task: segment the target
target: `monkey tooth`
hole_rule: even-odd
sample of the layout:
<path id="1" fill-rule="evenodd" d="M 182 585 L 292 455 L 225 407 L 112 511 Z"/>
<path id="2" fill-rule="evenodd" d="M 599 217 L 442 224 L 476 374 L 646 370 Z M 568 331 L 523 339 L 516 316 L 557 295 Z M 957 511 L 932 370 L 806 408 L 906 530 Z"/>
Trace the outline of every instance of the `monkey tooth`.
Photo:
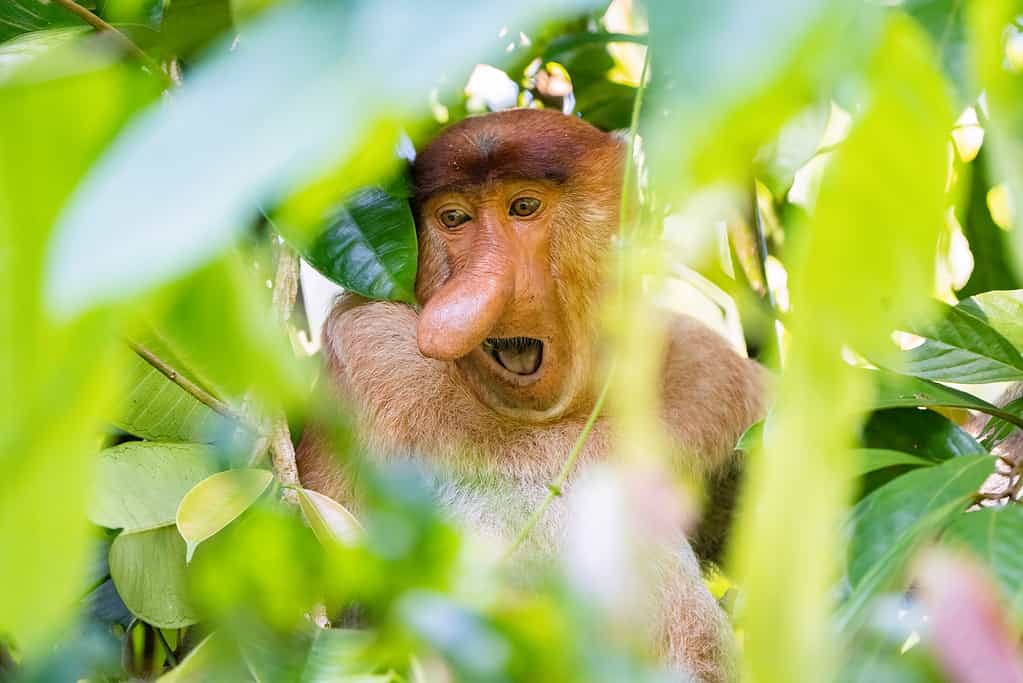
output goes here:
<path id="1" fill-rule="evenodd" d="M 483 344 L 484 349 L 503 367 L 513 373 L 521 375 L 529 375 L 535 373 L 540 367 L 542 360 L 543 342 L 537 339 L 526 337 L 515 337 L 511 338 L 487 338 Z"/>

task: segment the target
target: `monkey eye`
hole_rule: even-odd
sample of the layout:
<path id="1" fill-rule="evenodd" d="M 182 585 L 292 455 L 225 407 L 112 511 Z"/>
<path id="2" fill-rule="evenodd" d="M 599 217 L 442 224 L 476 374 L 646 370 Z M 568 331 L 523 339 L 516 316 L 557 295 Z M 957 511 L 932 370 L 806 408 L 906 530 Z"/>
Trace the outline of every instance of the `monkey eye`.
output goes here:
<path id="1" fill-rule="evenodd" d="M 513 201 L 509 209 L 509 215 L 523 217 L 528 216 L 536 212 L 539 208 L 541 203 L 540 200 L 532 197 L 521 197 Z"/>
<path id="2" fill-rule="evenodd" d="M 471 218 L 467 213 L 459 209 L 448 209 L 440 212 L 439 217 L 442 224 L 449 229 L 454 229 L 469 221 Z"/>

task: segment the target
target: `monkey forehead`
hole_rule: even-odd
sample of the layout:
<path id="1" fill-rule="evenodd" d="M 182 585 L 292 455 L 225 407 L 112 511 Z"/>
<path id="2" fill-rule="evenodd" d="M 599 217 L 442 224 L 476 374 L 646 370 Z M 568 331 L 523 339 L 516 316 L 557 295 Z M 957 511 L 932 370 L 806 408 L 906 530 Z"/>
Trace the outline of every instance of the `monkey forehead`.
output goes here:
<path id="1" fill-rule="evenodd" d="M 463 191 L 503 179 L 524 179 L 543 180 L 559 183 L 565 182 L 582 171 L 586 157 L 596 150 L 619 145 L 617 139 L 578 118 L 553 110 L 516 109 L 467 118 L 446 129 L 418 155 L 413 168 L 413 183 L 416 200 L 422 201 L 433 195 L 447 191 Z"/>

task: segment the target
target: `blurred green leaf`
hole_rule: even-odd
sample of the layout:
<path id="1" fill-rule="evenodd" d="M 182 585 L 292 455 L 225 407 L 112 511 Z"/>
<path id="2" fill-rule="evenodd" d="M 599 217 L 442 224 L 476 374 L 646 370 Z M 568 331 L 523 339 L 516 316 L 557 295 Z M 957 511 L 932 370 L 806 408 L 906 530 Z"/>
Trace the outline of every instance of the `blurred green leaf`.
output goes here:
<path id="1" fill-rule="evenodd" d="M 991 188 L 987 160 L 988 154 L 982 146 L 978 156 L 967 168 L 972 170 L 969 179 L 970 185 L 965 207 L 957 214 L 974 261 L 974 267 L 965 286 L 956 293 L 962 298 L 993 290 L 1019 289 L 1023 283 L 1019 276 L 1011 255 L 1011 235 L 994 222 L 988 204 L 988 193 Z M 1017 348 L 1023 348 L 1020 343 L 1016 343 Z"/>
<path id="2" fill-rule="evenodd" d="M 157 679 L 158 683 L 196 683 L 200 681 L 211 681 L 223 680 L 217 678 L 219 652 L 217 648 L 219 636 L 215 633 L 204 638 L 175 668 Z"/>
<path id="3" fill-rule="evenodd" d="M 927 379 L 972 384 L 1023 380 L 1023 356 L 1008 340 L 980 319 L 954 307 L 942 305 L 941 317 L 932 323 L 913 326 L 910 331 L 925 338 L 924 343 L 903 354 L 897 367 L 900 372 Z"/>
<path id="4" fill-rule="evenodd" d="M 216 42 L 218 38 L 226 38 L 225 34 L 232 24 L 231 4 L 229 0 L 167 0 L 160 32 L 162 48 L 170 54 L 188 58 L 203 51 Z"/>
<path id="5" fill-rule="evenodd" d="M 39 0 L 5 0 L 0 6 L 0 42 L 7 41 L 22 34 L 35 31 L 60 27 L 77 26 L 85 27 L 84 22 L 75 15 L 54 2 L 43 2 Z M 87 8 L 95 10 L 96 2 L 88 0 L 82 0 L 79 4 Z"/>
<path id="6" fill-rule="evenodd" d="M 853 473 L 858 476 L 877 470 L 898 465 L 908 465 L 918 467 L 934 466 L 934 462 L 909 453 L 884 449 L 859 449 L 855 452 L 859 458 L 858 464 Z"/>
<path id="7" fill-rule="evenodd" d="M 1017 349 L 1023 349 L 1023 290 L 1012 290 L 1010 291 L 991 291 L 978 294 L 962 301 L 957 305 L 959 309 L 981 320 L 998 332 Z"/>
<path id="8" fill-rule="evenodd" d="M 401 601 L 398 607 L 402 622 L 421 639 L 444 656 L 458 674 L 466 680 L 497 683 L 511 680 L 508 670 L 511 664 L 513 652 L 510 645 L 486 618 L 454 602 L 443 595 L 421 591 L 408 593 Z"/>
<path id="9" fill-rule="evenodd" d="M 482 60 L 486 48 L 496 49 L 491 27 L 535 21 L 554 12 L 589 6 L 587 0 L 564 0 L 554 3 L 530 0 L 497 6 L 441 1 L 426 4 L 405 0 L 383 4 L 289 3 L 264 14 L 246 27 L 245 39 L 232 54 L 225 45 L 189 77 L 189 87 L 175 94 L 174 105 L 155 108 L 128 130 L 78 192 L 63 218 L 49 263 L 51 305 L 65 314 L 131 296 L 203 264 L 225 248 L 264 202 L 276 200 L 321 171 L 328 160 L 344 159 L 357 145 L 356 132 L 381 111 L 405 118 L 421 103 L 436 74 L 464 64 L 468 55 Z M 444 35 L 443 41 L 421 40 L 423 35 Z M 301 36 L 302 50 L 295 49 L 295 36 Z M 204 164 L 193 163 L 200 153 Z"/>
<path id="10" fill-rule="evenodd" d="M 1000 587 L 1008 609 L 1018 623 L 1023 623 L 1023 506 L 1011 504 L 995 508 L 986 508 L 959 515 L 947 527 L 942 537 L 944 542 L 967 548 L 990 568 Z"/>
<path id="11" fill-rule="evenodd" d="M 127 390 L 121 400 L 120 408 L 110 422 L 127 433 L 152 441 L 175 442 L 186 442 L 190 441 L 211 442 L 233 427 L 234 423 L 217 413 L 169 379 L 161 372 L 133 352 L 126 350 L 129 368 Z"/>
<path id="12" fill-rule="evenodd" d="M 17 560 L 0 562 L 0 631 L 17 641 L 21 653 L 34 654 L 63 627 L 70 610 L 87 588 L 83 583 L 90 543 L 86 509 L 93 480 L 89 456 L 99 448 L 99 427 L 112 405 L 120 379 L 116 353 L 117 321 L 108 311 L 60 324 L 44 312 L 42 265 L 54 219 L 72 189 L 121 126 L 158 93 L 151 80 L 140 71 L 80 53 L 77 68 L 68 75 L 53 71 L 47 54 L 30 62 L 49 74 L 46 79 L 5 82 L 0 86 L 0 235 L 0 286 L 5 295 L 0 314 L 0 460 L 5 477 L 0 502 L 0 536 L 4 557 Z"/>
<path id="13" fill-rule="evenodd" d="M 914 543 L 917 534 L 916 523 L 937 510 L 964 510 L 994 467 L 994 457 L 985 455 L 959 457 L 937 466 L 907 473 L 875 491 L 858 503 L 852 512 L 850 519 L 851 539 L 848 554 L 847 574 L 853 587 L 857 587 L 866 574 L 882 561 L 893 546 Z"/>
<path id="14" fill-rule="evenodd" d="M 159 337 L 182 363 L 205 384 L 213 387 L 218 397 L 239 402 L 251 391 L 259 399 L 286 406 L 305 398 L 312 379 L 307 371 L 312 369 L 296 359 L 285 332 L 272 312 L 270 291 L 241 253 L 232 252 L 193 273 L 182 281 L 161 292 L 151 310 L 150 322 Z"/>
<path id="15" fill-rule="evenodd" d="M 968 50 L 966 37 L 965 10 L 963 0 L 908 0 L 899 4 L 898 8 L 908 13 L 924 27 L 938 49 L 944 71 L 949 81 L 955 86 L 958 102 L 964 106 L 973 102 L 979 93 L 969 75 Z"/>
<path id="16" fill-rule="evenodd" d="M 362 536 L 363 531 L 360 523 L 347 509 L 329 497 L 312 490 L 301 488 L 296 490 L 300 506 L 304 516 L 319 541 L 326 545 L 336 544 L 349 545 L 356 543 Z"/>
<path id="17" fill-rule="evenodd" d="M 737 536 L 738 582 L 743 586 L 744 672 L 753 681 L 830 680 L 837 672 L 830 603 L 834 595 L 835 560 L 842 553 L 835 533 L 854 488 L 852 443 L 863 411 L 869 405 L 871 376 L 850 367 L 841 357 L 846 344 L 869 356 L 890 348 L 890 331 L 896 323 L 927 312 L 938 231 L 944 223 L 948 132 L 953 120 L 947 89 L 928 40 L 910 20 L 892 13 L 866 71 L 864 106 L 827 167 L 807 226 L 787 249 L 791 313 L 785 321 L 791 340 L 762 456 L 750 460 L 744 496 L 756 503 L 743 508 Z M 774 4 L 728 19 L 751 32 L 736 35 L 736 53 L 728 55 L 730 69 L 763 68 L 769 73 L 721 86 L 744 84 L 744 92 L 760 93 L 769 120 L 747 128 L 758 140 L 773 120 L 813 99 L 812 94 L 833 65 L 801 63 L 826 45 L 858 43 L 851 52 L 874 45 L 869 34 L 849 29 L 842 35 L 828 4 L 801 3 L 785 9 L 799 13 L 799 20 L 785 25 L 789 14 Z M 794 79 L 796 92 L 769 98 L 782 74 Z M 793 495 L 791 472 L 800 472 L 799 495 Z M 737 76 L 717 68 L 699 78 Z M 741 59 L 760 58 L 767 64 L 745 65 Z M 745 147 L 732 147 L 736 165 Z M 770 571 L 762 571 L 766 557 L 774 557 Z M 751 120 L 760 112 L 739 108 Z M 808 73 L 789 74 L 793 68 L 808 68 Z M 738 14 L 740 3 L 735 2 L 726 5 Z M 718 34 L 719 44 L 733 44 Z M 780 37 L 791 44 L 774 45 Z"/>
<path id="18" fill-rule="evenodd" d="M 78 42 L 90 32 L 86 26 L 66 27 L 34 31 L 0 44 L 0 85 L 23 76 L 23 72 L 31 72 L 43 65 L 43 69 L 54 69 L 53 65 L 47 60 L 40 59 L 55 51 L 68 47 Z M 28 3 L 36 0 L 23 0 Z"/>
<path id="19" fill-rule="evenodd" d="M 750 176 L 750 159 L 795 113 L 828 95 L 841 68 L 863 61 L 876 41 L 875 20 L 878 16 L 862 4 L 828 0 L 786 0 L 780 3 L 750 3 L 740 0 L 714 2 L 661 0 L 649 3 L 650 45 L 656 55 L 646 116 L 651 125 L 647 132 L 659 141 L 648 153 L 657 176 L 682 177 L 681 187 L 722 179 L 744 180 Z M 830 49 L 839 42 L 847 49 Z"/>
<path id="20" fill-rule="evenodd" d="M 96 524 L 109 528 L 136 531 L 174 524 L 178 507 L 184 495 L 198 483 L 217 471 L 216 462 L 210 449 L 200 444 L 172 443 L 128 442 L 102 451 L 97 458 L 97 484 L 88 516 Z"/>
<path id="21" fill-rule="evenodd" d="M 302 683 L 369 683 L 393 680 L 391 675 L 374 675 L 366 673 L 374 670 L 373 663 L 367 659 L 368 648 L 372 643 L 372 634 L 364 630 L 342 629 L 319 629 L 315 635 L 302 676 Z"/>
<path id="22" fill-rule="evenodd" d="M 937 463 L 960 455 L 974 455 L 984 453 L 986 449 L 967 433 L 945 417 L 931 410 L 921 410 L 917 408 L 893 408 L 873 413 L 864 426 L 862 436 L 863 445 L 869 448 L 891 449 L 913 454 Z"/>
<path id="23" fill-rule="evenodd" d="M 372 299 L 394 300 L 415 303 L 414 290 L 418 249 L 414 219 L 406 196 L 395 196 L 379 186 L 359 190 L 334 211 L 328 220 L 327 228 L 303 254 L 307 261 L 325 276 L 346 288 Z"/>
<path id="24" fill-rule="evenodd" d="M 172 525 L 155 529 L 121 534 L 115 539 L 110 551 L 110 564 L 111 576 L 119 594 L 128 608 L 143 621 L 161 628 L 179 628 L 195 623 L 199 618 L 190 603 L 186 587 L 185 543 Z"/>
<path id="25" fill-rule="evenodd" d="M 1023 165 L 1019 161 L 1023 155 L 1023 65 L 1018 54 L 1021 29 L 1018 24 L 1018 18 L 1023 12 L 1023 0 L 985 0 L 967 4 L 967 19 L 971 64 L 976 85 L 984 92 L 984 108 L 987 115 L 984 147 L 992 184 L 1006 182 L 1011 198 L 1010 204 L 1014 211 L 1013 224 L 1017 229 L 1010 231 L 1013 248 L 1013 262 L 1018 270 L 1023 258 L 1023 230 L 1018 229 L 1023 205 Z"/>
<path id="26" fill-rule="evenodd" d="M 273 479 L 273 475 L 269 470 L 251 469 L 238 469 L 213 474 L 197 484 L 187 492 L 181 500 L 176 513 L 177 528 L 187 544 L 186 559 L 190 560 L 198 544 L 211 537 L 241 515 L 262 495 Z"/>

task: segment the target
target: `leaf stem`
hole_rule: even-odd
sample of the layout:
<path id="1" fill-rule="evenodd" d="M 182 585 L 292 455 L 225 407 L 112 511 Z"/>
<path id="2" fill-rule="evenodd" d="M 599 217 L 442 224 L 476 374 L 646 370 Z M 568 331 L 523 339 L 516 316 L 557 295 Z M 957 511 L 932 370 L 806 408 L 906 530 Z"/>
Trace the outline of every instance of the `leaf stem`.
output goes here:
<path id="1" fill-rule="evenodd" d="M 150 57 L 136 44 L 122 32 L 88 9 L 72 0 L 52 0 L 57 4 L 100 32 L 110 35 L 122 49 L 134 56 L 155 74 L 170 82 L 169 78 L 157 62 Z"/>
<path id="2" fill-rule="evenodd" d="M 555 480 L 548 484 L 549 492 L 543 501 L 533 512 L 508 548 L 503 556 L 501 561 L 506 561 L 518 550 L 541 519 L 556 497 L 562 496 L 562 490 L 601 412 L 611 385 L 616 366 L 612 364 L 602 389 L 568 456 Z"/>
<path id="3" fill-rule="evenodd" d="M 170 380 L 199 401 L 219 414 L 253 430 L 258 431 L 242 416 L 225 403 L 210 394 L 198 385 L 183 375 L 145 346 L 133 340 L 127 340 L 128 346 L 140 357 Z"/>

